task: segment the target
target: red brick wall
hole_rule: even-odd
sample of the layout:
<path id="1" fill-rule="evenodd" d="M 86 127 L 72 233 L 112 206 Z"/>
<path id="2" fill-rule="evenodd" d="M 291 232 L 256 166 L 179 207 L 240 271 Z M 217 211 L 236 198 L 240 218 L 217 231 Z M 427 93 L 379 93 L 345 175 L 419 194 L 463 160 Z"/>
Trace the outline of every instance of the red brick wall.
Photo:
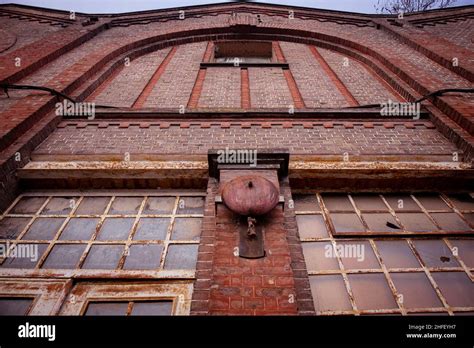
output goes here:
<path id="1" fill-rule="evenodd" d="M 240 68 L 207 68 L 207 69 L 202 91 L 200 97 L 198 107 L 211 108 L 241 108 L 241 87 Z"/>
<path id="2" fill-rule="evenodd" d="M 216 210 L 213 197 L 217 192 L 218 183 L 214 179 L 210 179 L 208 190 L 208 199 L 206 207 L 206 216 L 203 221 L 203 231 L 198 259 L 197 277 L 192 304 L 192 314 L 231 315 L 293 315 L 298 313 L 298 304 L 292 267 L 290 247 L 287 239 L 286 218 L 280 205 L 271 212 L 265 227 L 265 248 L 267 256 L 260 259 L 245 259 L 235 255 L 235 249 L 239 243 L 239 236 L 233 213 L 222 204 L 218 204 Z"/>
<path id="3" fill-rule="evenodd" d="M 207 43 L 205 42 L 182 45 L 177 50 L 173 58 L 168 65 L 165 71 L 145 102 L 144 107 L 152 107 L 171 108 L 178 109 L 180 105 L 187 105 L 195 82 Z"/>
<path id="4" fill-rule="evenodd" d="M 209 148 L 224 148 L 225 146 L 241 148 L 270 148 L 276 145 L 289 148 L 292 154 L 341 155 L 346 152 L 350 155 L 368 154 L 377 155 L 389 154 L 394 155 L 442 155 L 450 161 L 453 151 L 460 151 L 438 132 L 430 122 L 407 122 L 401 123 L 355 122 L 288 122 L 284 124 L 276 122 L 252 122 L 253 126 L 245 123 L 211 122 L 180 122 L 138 122 L 130 120 L 118 122 L 65 122 L 36 150 L 35 154 L 55 155 L 64 154 L 71 155 L 90 154 L 121 154 L 125 152 L 134 153 L 163 154 L 206 154 Z"/>

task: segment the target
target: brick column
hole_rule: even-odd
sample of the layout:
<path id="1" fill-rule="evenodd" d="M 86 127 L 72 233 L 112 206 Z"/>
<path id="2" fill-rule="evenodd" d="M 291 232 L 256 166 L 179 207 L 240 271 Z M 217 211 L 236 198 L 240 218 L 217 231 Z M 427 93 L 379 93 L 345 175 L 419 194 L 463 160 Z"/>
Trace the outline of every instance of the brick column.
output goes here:
<path id="1" fill-rule="evenodd" d="M 236 222 L 237 216 L 222 204 L 218 204 L 215 210 L 215 196 L 218 191 L 218 183 L 212 177 L 209 181 L 204 220 L 198 257 L 196 278 L 190 314 L 197 315 L 209 314 L 214 315 L 298 315 L 301 305 L 304 313 L 311 313 L 307 291 L 309 284 L 306 273 L 298 264 L 302 257 L 301 250 L 297 250 L 296 222 L 284 210 L 281 204 L 264 218 L 258 218 L 258 223 L 265 225 L 264 240 L 266 256 L 260 259 L 246 259 L 238 257 L 239 234 Z M 298 265 L 296 279 L 292 268 Z M 300 289 L 295 289 L 296 282 L 304 286 Z M 283 190 L 289 193 L 289 186 Z M 300 301 L 298 293 L 302 296 Z"/>

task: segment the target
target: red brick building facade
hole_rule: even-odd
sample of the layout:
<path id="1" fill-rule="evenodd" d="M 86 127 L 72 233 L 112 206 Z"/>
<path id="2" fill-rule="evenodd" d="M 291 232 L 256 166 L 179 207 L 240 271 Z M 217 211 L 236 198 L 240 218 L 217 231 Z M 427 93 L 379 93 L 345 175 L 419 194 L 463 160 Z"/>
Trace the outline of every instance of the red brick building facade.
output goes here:
<path id="1" fill-rule="evenodd" d="M 398 16 L 371 15 L 262 4 L 232 3 L 109 15 L 91 15 L 12 5 L 0 5 L 0 80 L 4 90 L 0 97 L 1 243 L 36 254 L 29 258 L 4 254 L 0 266 L 0 312 L 4 314 L 88 315 L 92 314 L 291 315 L 378 314 L 472 314 L 474 310 L 474 201 L 473 197 L 474 117 L 472 92 L 474 77 L 474 8 L 470 6 Z M 267 177 L 278 191 L 279 202 L 268 214 L 256 218 L 266 256 L 254 259 L 242 257 L 242 229 L 248 226 L 222 199 L 225 184 L 246 175 Z M 215 151 L 256 151 L 257 167 L 216 162 Z M 384 106 L 406 107 L 432 92 L 451 89 L 421 101 L 418 113 L 406 115 L 401 108 L 385 116 Z"/>

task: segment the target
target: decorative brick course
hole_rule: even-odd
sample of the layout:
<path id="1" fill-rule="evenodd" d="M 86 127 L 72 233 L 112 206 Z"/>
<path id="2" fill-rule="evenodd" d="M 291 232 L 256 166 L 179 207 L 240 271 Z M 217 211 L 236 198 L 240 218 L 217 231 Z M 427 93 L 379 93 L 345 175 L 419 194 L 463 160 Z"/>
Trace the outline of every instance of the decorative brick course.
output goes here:
<path id="1" fill-rule="evenodd" d="M 132 124 L 124 131 L 114 122 L 110 122 L 108 128 L 98 128 L 98 122 L 89 121 L 86 128 L 76 122 L 68 122 L 69 126 L 57 129 L 34 153 L 39 154 L 107 154 L 128 152 L 137 153 L 171 154 L 184 152 L 188 154 L 206 154 L 209 148 L 270 148 L 275 146 L 288 147 L 293 154 L 322 154 L 339 155 L 345 152 L 355 155 L 367 154 L 380 155 L 419 155 L 442 154 L 450 156 L 453 151 L 460 151 L 455 146 L 434 129 L 430 122 L 399 123 L 393 122 L 376 123 L 344 122 L 313 122 L 311 128 L 301 122 L 256 122 L 244 122 L 240 124 L 226 122 L 222 123 L 207 123 L 171 122 L 152 123 L 148 129 Z"/>

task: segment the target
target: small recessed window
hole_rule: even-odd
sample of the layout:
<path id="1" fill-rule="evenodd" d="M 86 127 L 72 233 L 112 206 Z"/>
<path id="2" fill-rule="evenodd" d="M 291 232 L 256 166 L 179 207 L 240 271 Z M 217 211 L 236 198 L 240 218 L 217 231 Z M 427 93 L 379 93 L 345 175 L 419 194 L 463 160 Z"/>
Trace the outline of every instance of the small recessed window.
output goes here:
<path id="1" fill-rule="evenodd" d="M 273 58 L 272 45 L 271 41 L 224 41 L 215 43 L 214 58 L 214 62 L 219 63 L 234 63 L 238 61 L 240 63 L 271 63 Z"/>

